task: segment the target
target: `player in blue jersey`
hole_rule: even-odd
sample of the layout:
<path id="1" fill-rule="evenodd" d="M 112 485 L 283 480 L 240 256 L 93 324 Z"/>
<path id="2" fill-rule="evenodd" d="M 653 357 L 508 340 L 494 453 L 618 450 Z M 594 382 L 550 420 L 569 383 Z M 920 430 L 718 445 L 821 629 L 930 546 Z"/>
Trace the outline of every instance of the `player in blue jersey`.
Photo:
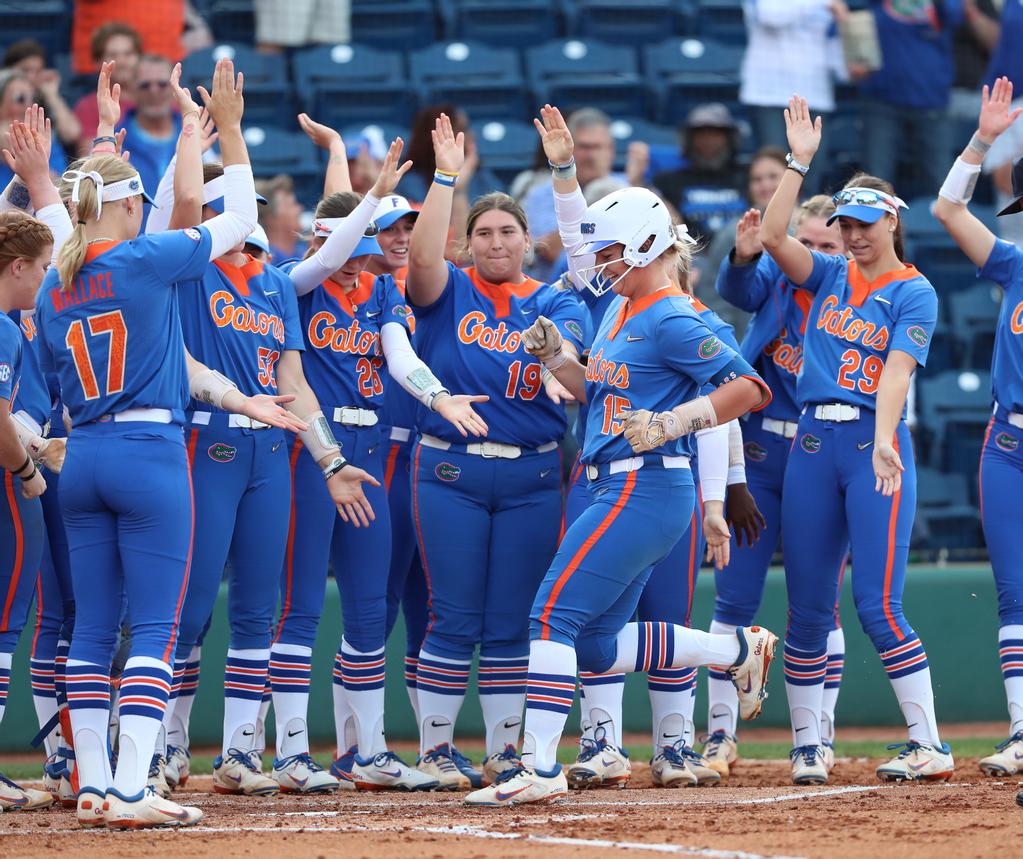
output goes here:
<path id="1" fill-rule="evenodd" d="M 916 500 L 915 466 L 910 435 L 903 417 L 912 374 L 925 363 L 938 310 L 934 288 L 913 266 L 904 263 L 899 211 L 904 205 L 883 180 L 859 175 L 835 195 L 835 214 L 850 258 L 812 252 L 787 232 L 804 176 L 821 141 L 821 120 L 811 121 L 806 100 L 794 95 L 785 114 L 790 147 L 789 167 L 763 218 L 759 238 L 791 284 L 814 295 L 807 323 L 797 393 L 803 411 L 786 468 L 782 499 L 782 522 L 790 622 L 783 656 L 793 733 L 792 774 L 795 783 L 823 783 L 829 778 L 820 735 L 828 635 L 833 627 L 839 572 L 848 546 L 856 562 L 852 586 L 860 622 L 880 655 L 908 726 L 908 743 L 876 772 L 884 780 L 933 780 L 950 778 L 954 765 L 950 750 L 939 738 L 926 653 L 902 611 L 902 596 Z"/>
<path id="2" fill-rule="evenodd" d="M 982 523 L 998 592 L 999 654 L 1010 719 L 1009 738 L 999 745 L 995 753 L 980 760 L 980 769 L 995 778 L 1023 773 L 1023 582 L 1014 535 L 1023 507 L 1020 490 L 1023 467 L 1023 355 L 1023 250 L 998 238 L 967 209 L 987 150 L 1023 111 L 1011 108 L 1013 85 L 1006 77 L 998 78 L 990 90 L 984 86 L 978 129 L 951 169 L 941 189 L 933 213 L 979 270 L 977 275 L 998 282 L 1005 291 L 996 332 L 991 375 L 994 412 L 986 432 L 980 466 L 980 492 Z M 998 213 L 1003 216 L 1023 211 L 1023 158 L 1014 164 L 1012 176 L 1014 202 Z"/>
<path id="3" fill-rule="evenodd" d="M 813 296 L 791 284 L 759 242 L 760 212 L 751 208 L 736 225 L 736 247 L 722 263 L 715 287 L 726 300 L 753 315 L 741 351 L 770 386 L 774 397 L 766 410 L 745 417 L 742 427 L 745 473 L 765 527 L 758 541 L 737 526 L 728 566 L 716 576 L 715 614 L 709 631 L 722 633 L 753 622 L 761 601 L 767 572 L 779 542 L 781 526 L 781 492 L 786 463 L 798 423 L 800 409 L 795 385 L 803 363 L 802 341 Z M 712 667 L 708 687 L 708 728 L 703 752 L 711 766 L 726 777 L 738 757 L 736 730 L 738 718 L 735 691 L 727 676 Z M 794 238 L 810 250 L 832 255 L 845 252 L 838 223 L 827 224 L 836 207 L 830 197 L 821 194 L 801 204 L 795 219 Z M 844 635 L 835 612 L 835 628 L 829 633 L 821 732 L 823 754 L 829 767 L 833 761 L 834 713 L 844 662 Z M 729 518 L 746 518 L 750 496 L 729 488 L 727 503 Z"/>
<path id="4" fill-rule="evenodd" d="M 285 397 L 244 397 L 228 379 L 193 361 L 187 364 L 172 283 L 199 277 L 207 264 L 246 237 L 255 223 L 253 182 L 239 126 L 224 125 L 221 134 L 229 175 L 225 214 L 201 227 L 138 239 L 145 193 L 138 175 L 127 163 L 110 154 L 89 158 L 69 178 L 79 223 L 58 254 L 57 268 L 48 273 L 35 304 L 42 369 L 54 371 L 76 432 L 68 445 L 61 500 L 69 543 L 76 608 L 75 634 L 67 667 L 67 689 L 80 785 L 77 814 L 81 825 L 120 828 L 193 824 L 202 816 L 200 811 L 164 800 L 146 788 L 149 767 L 171 683 L 170 661 L 175 644 L 178 616 L 187 581 L 193 524 L 191 496 L 182 427 L 188 393 L 254 419 L 289 427 L 300 426 L 279 404 Z M 110 695 L 110 662 L 120 622 L 121 593 L 126 594 L 132 644 L 120 683 L 119 751 L 116 774 L 111 774 L 106 742 Z M 229 61 L 218 63 L 209 104 L 211 115 L 242 98 Z M 198 111 L 182 119 L 195 130 Z"/>
<path id="5" fill-rule="evenodd" d="M 391 193 L 412 162 L 400 163 L 402 140 L 393 141 L 376 182 L 364 199 L 351 192 L 331 194 L 318 204 L 314 224 L 315 238 L 304 261 L 284 264 L 299 295 L 299 314 L 306 343 L 305 371 L 342 444 L 382 483 L 385 476 L 385 444 L 378 414 L 385 400 L 384 368 L 406 397 L 416 399 L 461 437 L 485 435 L 487 426 L 473 411 L 472 403 L 486 398 L 452 395 L 411 348 L 405 299 L 392 277 L 364 271 L 369 257 L 380 253 L 372 220 L 381 200 Z M 322 606 L 324 577 L 331 559 L 341 594 L 344 631 L 335 660 L 334 699 L 337 756 L 331 773 L 358 789 L 426 790 L 438 785 L 431 776 L 409 767 L 387 748 L 383 730 L 386 602 L 391 543 L 389 508 L 382 486 L 369 491 L 377 515 L 369 527 L 357 529 L 341 524 L 320 502 L 321 489 L 310 481 L 310 472 L 297 443 L 292 453 L 294 480 L 293 524 L 282 577 L 281 614 L 272 659 L 300 646 L 310 652 Z"/>
<path id="6" fill-rule="evenodd" d="M 551 800 L 567 793 L 567 781 L 555 755 L 574 692 L 577 665 L 597 674 L 715 664 L 730 664 L 739 684 L 745 718 L 758 716 L 776 639 L 769 631 L 753 628 L 719 637 L 671 623 L 629 623 L 652 568 L 669 553 L 688 527 L 696 495 L 689 467 L 690 433 L 725 422 L 769 401 L 770 392 L 748 364 L 709 330 L 671 279 L 669 270 L 690 257 L 688 244 L 678 239 L 665 204 L 646 189 L 630 188 L 610 194 L 588 208 L 580 230 L 585 240 L 573 253 L 595 255 L 592 283 L 597 292 L 613 288 L 618 295 L 602 319 L 585 369 L 565 348 L 558 328 L 543 316 L 524 334 L 527 346 L 577 399 L 591 402 L 583 453 L 593 501 L 567 532 L 534 601 L 530 621 L 530 649 L 525 731 L 520 766 L 505 772 L 497 783 L 467 796 L 466 804 L 496 806 Z M 709 395 L 698 396 L 707 382 L 718 386 Z"/>
<path id="7" fill-rule="evenodd" d="M 479 645 L 479 691 L 486 729 L 486 751 L 481 780 L 490 783 L 505 769 L 515 766 L 528 659 L 528 611 L 531 598 L 553 556 L 559 536 L 561 513 L 561 466 L 558 445 L 567 427 L 563 404 L 544 382 L 541 364 L 525 351 L 521 334 L 542 314 L 561 329 L 570 352 L 582 351 L 583 310 L 572 293 L 555 290 L 523 275 L 522 268 L 531 240 L 523 210 L 506 194 L 488 194 L 476 201 L 468 213 L 465 240 L 472 265 L 463 269 L 445 260 L 449 224 L 464 153 L 464 135 L 454 135 L 449 117 L 441 114 L 432 133 L 437 171 L 413 230 L 406 294 L 417 318 L 417 347 L 436 372 L 451 384 L 491 395 L 479 412 L 491 430 L 485 443 L 468 443 L 436 417 L 421 408 L 418 425 L 421 436 L 413 455 L 413 515 L 429 592 L 430 621 L 420 655 L 417 676 L 421 764 L 448 788 L 467 789 L 473 778 L 460 772 L 452 752 L 454 726 L 465 694 L 474 650 Z"/>

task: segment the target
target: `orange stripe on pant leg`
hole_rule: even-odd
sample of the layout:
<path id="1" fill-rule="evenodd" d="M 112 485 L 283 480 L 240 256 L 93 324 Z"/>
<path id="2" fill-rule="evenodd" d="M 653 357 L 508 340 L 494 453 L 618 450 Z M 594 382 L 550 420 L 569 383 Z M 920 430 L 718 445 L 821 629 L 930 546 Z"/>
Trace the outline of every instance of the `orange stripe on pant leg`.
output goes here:
<path id="1" fill-rule="evenodd" d="M 285 565 L 286 575 L 285 593 L 277 630 L 274 640 L 275 644 L 279 639 L 286 619 L 289 614 L 292 594 L 294 543 L 296 523 L 296 498 L 295 487 L 297 475 L 297 463 L 302 446 L 301 439 L 295 438 L 289 464 L 292 484 L 292 493 L 288 536 L 287 540 Z"/>
<path id="2" fill-rule="evenodd" d="M 195 514 L 194 491 L 192 480 L 192 466 L 198 434 L 198 430 L 193 430 L 187 449 L 188 476 L 190 507 L 190 527 L 189 546 L 182 585 L 174 614 L 173 631 L 166 650 L 163 657 L 163 661 L 169 664 L 172 668 L 175 660 L 174 656 L 178 635 L 178 627 L 189 580 L 195 532 Z"/>
<path id="3" fill-rule="evenodd" d="M 892 614 L 890 605 L 891 589 L 891 579 L 894 560 L 898 513 L 901 499 L 901 488 L 893 494 L 888 530 L 887 552 L 883 590 L 883 610 L 889 625 L 900 642 L 906 637 L 899 628 Z M 895 451 L 899 451 L 897 436 L 893 441 Z"/>
<path id="4" fill-rule="evenodd" d="M 635 485 L 637 472 L 633 471 L 628 474 L 620 496 L 600 524 L 575 553 L 558 578 L 544 607 L 540 620 L 542 628 L 541 638 L 548 641 L 550 635 L 550 630 L 548 624 L 550 614 L 562 590 L 588 553 L 617 517 L 625 505 Z"/>
<path id="5" fill-rule="evenodd" d="M 36 582 L 37 603 L 36 614 L 36 626 L 32 641 L 30 652 L 31 658 L 34 658 L 41 629 L 41 624 L 44 608 L 41 575 L 37 573 Z"/>
<path id="6" fill-rule="evenodd" d="M 696 511 L 695 508 L 691 518 L 690 531 L 690 543 L 688 575 L 688 598 L 685 616 L 684 625 L 689 627 L 694 594 L 693 591 L 695 586 L 696 566 L 698 562 L 697 553 L 697 526 Z"/>
<path id="7" fill-rule="evenodd" d="M 385 492 L 389 495 L 396 464 L 396 460 L 401 447 L 401 443 L 396 443 L 391 446 L 385 467 L 384 480 Z"/>
<path id="8" fill-rule="evenodd" d="M 982 451 L 978 468 L 978 486 L 980 510 L 981 522 L 983 529 L 984 517 L 984 506 L 983 483 L 982 475 L 984 456 L 986 455 L 988 443 L 995 419 L 993 415 L 987 426 L 982 446 Z"/>
<path id="9" fill-rule="evenodd" d="M 840 617 L 840 606 L 841 590 L 845 572 L 849 556 L 847 552 L 843 559 L 840 569 L 836 597 L 834 612 L 836 629 L 841 628 Z"/>
<path id="10" fill-rule="evenodd" d="M 20 578 L 24 552 L 24 533 L 16 498 L 14 494 L 13 477 L 12 472 L 7 472 L 4 481 L 6 495 L 11 514 L 15 538 L 15 551 L 11 579 L 4 605 L 2 616 L 0 616 L 0 631 L 7 631 L 9 627 L 10 614 Z"/>
<path id="11" fill-rule="evenodd" d="M 418 494 L 418 470 L 422 445 L 417 445 L 412 467 L 412 485 L 413 515 L 419 549 L 420 559 L 427 588 L 427 607 L 430 619 L 426 631 L 426 635 L 430 632 L 435 621 L 435 617 L 432 607 L 432 584 L 425 549 L 419 513 Z"/>

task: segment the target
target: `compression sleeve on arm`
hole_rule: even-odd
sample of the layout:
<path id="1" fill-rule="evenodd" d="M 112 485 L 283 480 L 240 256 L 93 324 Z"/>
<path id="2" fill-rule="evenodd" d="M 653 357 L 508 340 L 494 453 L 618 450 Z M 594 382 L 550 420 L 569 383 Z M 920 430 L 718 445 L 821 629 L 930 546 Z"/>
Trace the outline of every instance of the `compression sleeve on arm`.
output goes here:
<path id="1" fill-rule="evenodd" d="M 74 229 L 68 212 L 62 203 L 55 203 L 44 207 L 35 213 L 35 217 L 49 227 L 54 239 L 51 257 L 51 263 L 55 262 L 59 251 Z"/>
<path id="2" fill-rule="evenodd" d="M 151 208 L 145 229 L 145 234 L 153 234 L 162 232 L 168 229 L 172 215 L 175 198 L 174 191 L 174 179 L 176 167 L 176 153 L 172 158 L 158 185 L 154 198 L 156 205 Z"/>
<path id="3" fill-rule="evenodd" d="M 423 404 L 430 408 L 434 396 L 446 389 L 414 351 L 411 345 L 405 328 L 394 322 L 388 322 L 381 329 L 381 340 L 388 371 L 392 377 L 404 390 Z"/>
<path id="4" fill-rule="evenodd" d="M 563 245 L 568 252 L 569 273 L 574 287 L 581 290 L 587 288 L 585 280 L 577 274 L 580 270 L 593 265 L 594 259 L 592 255 L 573 257 L 570 251 L 582 241 L 580 228 L 587 206 L 580 188 L 574 192 L 569 194 L 560 194 L 554 191 L 554 204 L 559 233 Z"/>
<path id="5" fill-rule="evenodd" d="M 727 424 L 728 430 L 728 473 L 727 482 L 729 486 L 735 484 L 746 484 L 746 479 L 743 440 L 741 426 L 738 419 L 734 419 Z"/>
<path id="6" fill-rule="evenodd" d="M 256 195 L 251 167 L 247 164 L 233 164 L 224 167 L 224 200 L 225 212 L 202 224 L 210 233 L 212 238 L 210 261 L 215 260 L 243 242 L 253 231 L 257 223 Z"/>
<path id="7" fill-rule="evenodd" d="M 728 424 L 698 431 L 696 435 L 698 454 L 698 466 L 701 495 L 704 501 L 724 501 L 726 488 L 729 459 L 729 441 Z"/>

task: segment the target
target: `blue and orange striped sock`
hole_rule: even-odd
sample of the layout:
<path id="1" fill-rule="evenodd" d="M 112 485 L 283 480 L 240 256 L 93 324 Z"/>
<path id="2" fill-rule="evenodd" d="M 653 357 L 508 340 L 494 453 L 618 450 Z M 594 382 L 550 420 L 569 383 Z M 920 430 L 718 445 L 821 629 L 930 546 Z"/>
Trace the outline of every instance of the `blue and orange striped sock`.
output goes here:
<path id="1" fill-rule="evenodd" d="M 270 653 L 269 649 L 228 649 L 225 667 L 223 741 L 222 752 L 226 755 L 229 749 L 234 748 L 247 752 L 255 748 L 258 713 L 266 683 Z"/>
<path id="2" fill-rule="evenodd" d="M 999 630 L 999 658 L 1007 700 L 1010 722 L 1010 736 L 1023 730 L 1023 625 L 1002 625 Z"/>
<path id="3" fill-rule="evenodd" d="M 13 653 L 4 653 L 0 652 L 0 721 L 2 721 L 5 710 L 8 695 L 12 662 L 13 660 Z"/>
<path id="4" fill-rule="evenodd" d="M 557 748 L 575 695 L 577 662 L 575 651 L 572 646 L 548 640 L 533 640 L 530 645 L 529 671 L 527 680 L 525 724 L 522 753 L 523 763 L 534 767 L 541 772 L 552 772 L 557 764 Z"/>
<path id="5" fill-rule="evenodd" d="M 173 673 L 170 665 L 156 658 L 134 656 L 127 660 L 120 680 L 119 695 L 119 729 L 117 770 L 114 775 L 113 787 L 124 796 L 132 796 L 143 790 L 170 693 Z"/>
<path id="6" fill-rule="evenodd" d="M 646 672 L 652 669 L 691 667 L 714 664 L 732 665 L 739 656 L 739 644 L 736 635 L 717 635 L 675 624 L 660 622 L 628 623 L 617 636 L 616 643 L 617 652 L 614 664 L 609 669 L 610 673 L 626 671 Z"/>
<path id="7" fill-rule="evenodd" d="M 821 744 L 820 728 L 823 693 L 827 659 L 826 644 L 815 650 L 801 649 L 786 640 L 784 647 L 783 661 L 786 691 L 789 706 L 794 748 L 810 745 L 817 746 Z"/>
<path id="8" fill-rule="evenodd" d="M 104 794 L 112 782 L 109 757 L 108 728 L 110 713 L 111 687 L 109 669 L 95 664 L 69 658 L 65 662 L 65 689 L 75 752 L 75 766 L 80 789 L 88 787 Z"/>
<path id="9" fill-rule="evenodd" d="M 909 739 L 915 741 L 940 747 L 941 743 L 936 720 L 932 684 L 926 653 L 917 635 L 911 630 L 908 635 L 895 646 L 879 652 L 881 659 L 906 720 Z"/>
<path id="10" fill-rule="evenodd" d="M 502 657 L 486 656 L 481 653 L 478 665 L 478 683 L 480 702 L 485 724 L 486 752 L 488 756 L 503 752 L 509 746 L 518 749 L 529 660 L 528 653 L 515 657 Z"/>
<path id="11" fill-rule="evenodd" d="M 418 652 L 414 654 L 406 654 L 404 658 L 404 675 L 406 690 L 415 717 L 417 726 L 419 723 L 419 706 L 417 690 Z"/>
<path id="12" fill-rule="evenodd" d="M 821 730 L 822 740 L 828 743 L 833 743 L 835 735 L 835 711 L 843 673 L 845 644 L 844 633 L 841 626 L 830 632 L 828 636 L 826 671 L 824 689 L 822 700 L 822 721 Z"/>
<path id="13" fill-rule="evenodd" d="M 384 737 L 385 653 L 383 646 L 368 652 L 357 651 L 343 637 L 340 650 L 342 679 L 347 700 L 354 716 L 358 748 L 358 756 L 365 760 L 387 749 Z"/>
<path id="14" fill-rule="evenodd" d="M 440 745 L 453 743 L 454 725 L 466 693 L 472 660 L 454 660 L 431 654 L 424 649 L 420 651 L 417 672 L 417 691 L 420 713 L 420 753 L 424 754 Z"/>

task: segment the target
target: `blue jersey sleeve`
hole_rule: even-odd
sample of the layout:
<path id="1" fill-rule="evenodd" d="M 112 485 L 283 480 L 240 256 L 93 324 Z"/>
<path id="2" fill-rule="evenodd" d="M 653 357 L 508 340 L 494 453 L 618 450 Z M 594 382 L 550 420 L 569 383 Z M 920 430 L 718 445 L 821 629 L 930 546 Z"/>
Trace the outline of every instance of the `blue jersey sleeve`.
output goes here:
<path id="1" fill-rule="evenodd" d="M 8 318 L 0 326 L 0 398 L 9 401 L 13 399 L 17 380 L 18 368 L 20 364 L 23 338 L 19 327 Z"/>
<path id="2" fill-rule="evenodd" d="M 578 354 L 582 354 L 584 347 L 588 342 L 586 330 L 586 320 L 589 314 L 582 302 L 574 293 L 564 290 L 551 289 L 549 302 L 545 314 L 554 323 L 564 338 L 574 346 Z"/>
<path id="3" fill-rule="evenodd" d="M 715 285 L 716 290 L 721 297 L 734 306 L 749 313 L 754 313 L 760 310 L 768 299 L 772 282 L 780 276 L 780 270 L 772 258 L 763 253 L 757 261 L 742 265 L 738 265 L 731 262 L 731 253 L 722 260 Z"/>
<path id="4" fill-rule="evenodd" d="M 299 314 L 297 296 L 290 278 L 280 278 L 281 283 L 278 288 L 281 300 L 285 339 L 282 347 L 286 350 L 305 351 L 305 343 Z"/>
<path id="5" fill-rule="evenodd" d="M 695 381 L 700 386 L 709 383 L 719 384 L 727 380 L 728 369 L 737 358 L 745 364 L 735 350 L 722 341 L 700 318 L 677 314 L 672 314 L 660 319 L 655 330 L 655 338 L 660 355 L 668 366 Z"/>
<path id="6" fill-rule="evenodd" d="M 848 262 L 842 254 L 829 255 L 812 250 L 813 269 L 809 278 L 802 284 L 794 284 L 799 288 L 803 289 L 811 293 L 816 294 L 824 284 L 847 278 Z"/>
<path id="7" fill-rule="evenodd" d="M 1003 240 L 997 239 L 988 258 L 982 267 L 978 269 L 978 276 L 992 280 L 1005 287 L 1014 282 L 1023 280 L 1023 251 L 1014 244 Z"/>
<path id="8" fill-rule="evenodd" d="M 195 281 L 202 277 L 209 263 L 212 240 L 209 231 L 201 226 L 141 236 L 132 242 L 133 250 L 149 265 L 159 281 L 171 284 L 181 281 Z"/>
<path id="9" fill-rule="evenodd" d="M 907 353 L 914 357 L 920 366 L 925 366 L 932 335 L 936 324 L 938 305 L 936 293 L 929 283 L 922 281 L 917 281 L 911 290 L 899 290 L 908 294 L 899 301 L 897 320 L 894 324 L 890 350 L 899 350 Z"/>
<path id="10" fill-rule="evenodd" d="M 380 326 L 392 322 L 401 325 L 411 337 L 412 332 L 409 318 L 411 314 L 405 299 L 392 275 L 380 275 L 381 285 L 381 303 Z"/>

